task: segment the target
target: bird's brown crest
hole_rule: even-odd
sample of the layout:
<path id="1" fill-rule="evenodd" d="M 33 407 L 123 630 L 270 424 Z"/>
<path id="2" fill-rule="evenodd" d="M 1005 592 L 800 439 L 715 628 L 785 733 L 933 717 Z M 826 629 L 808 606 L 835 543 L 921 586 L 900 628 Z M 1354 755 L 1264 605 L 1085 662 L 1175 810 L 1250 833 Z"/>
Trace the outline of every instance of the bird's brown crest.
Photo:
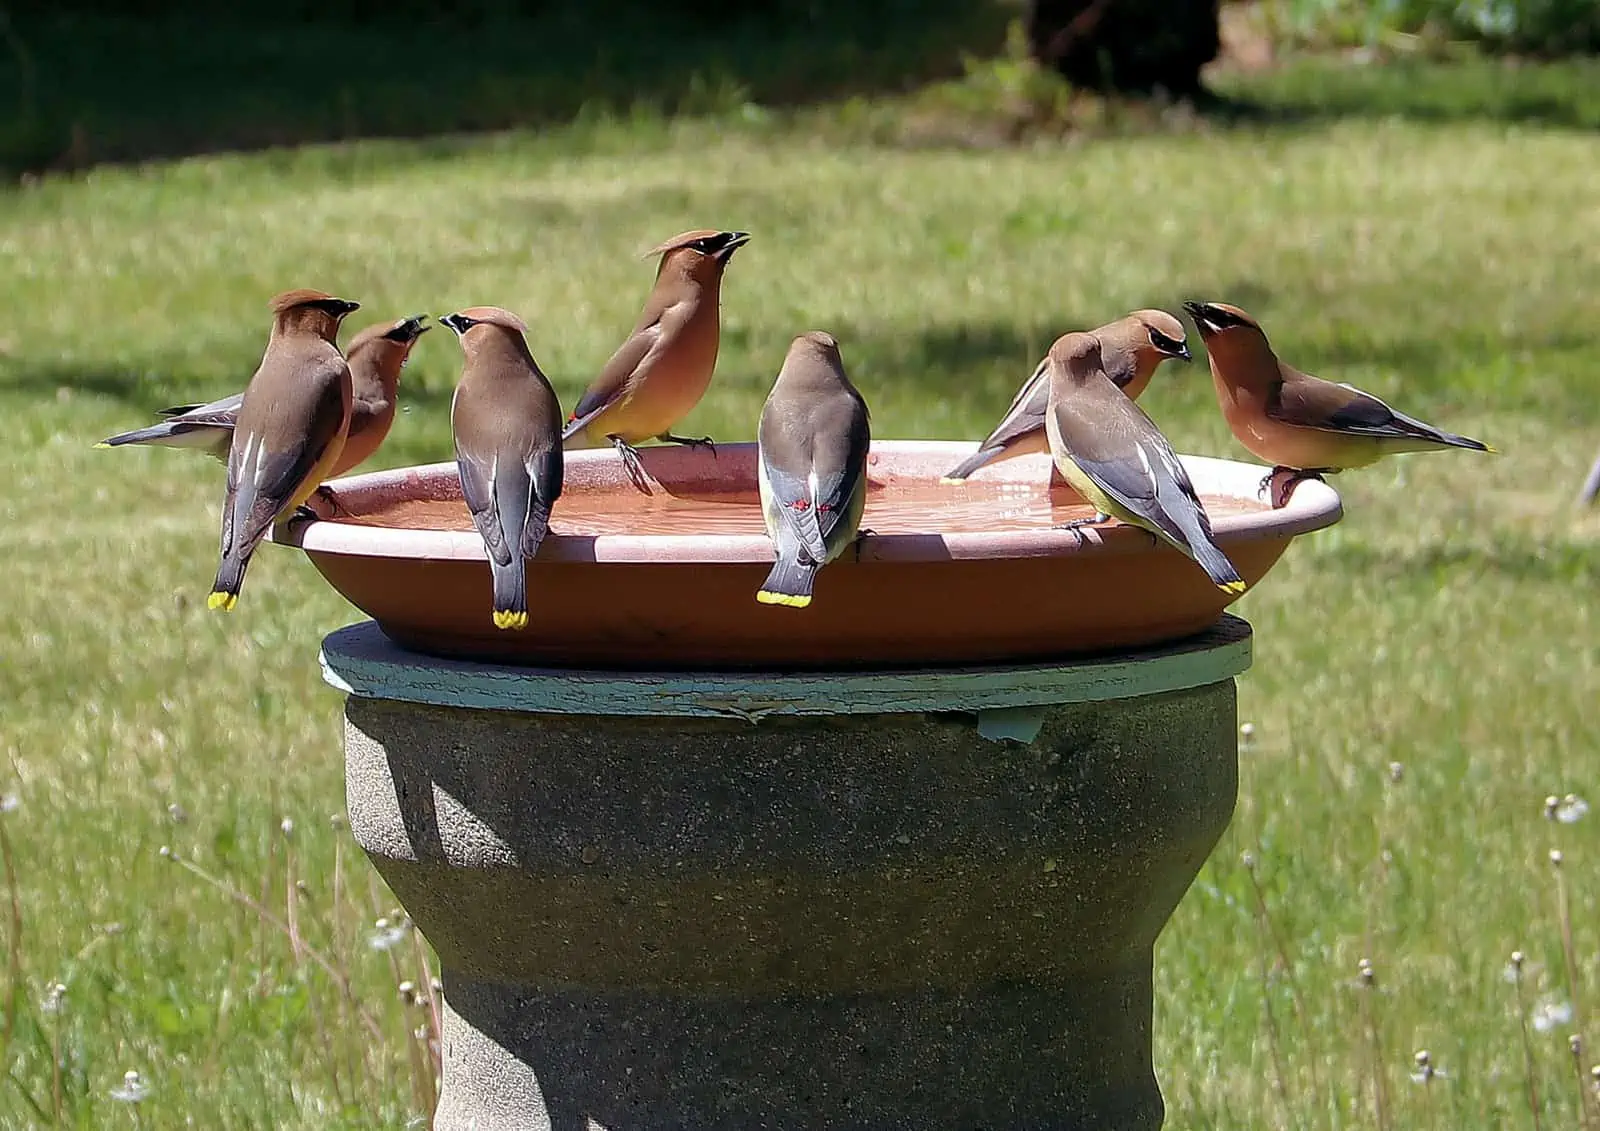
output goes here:
<path id="1" fill-rule="evenodd" d="M 1184 324 L 1176 317 L 1163 310 L 1151 308 L 1134 311 L 1129 317 L 1137 320 L 1147 327 L 1156 330 L 1166 337 L 1175 341 L 1182 342 L 1186 336 Z"/>
<path id="2" fill-rule="evenodd" d="M 696 241 L 713 237 L 723 234 L 720 230 L 712 229 L 698 229 L 683 232 L 668 239 L 641 254 L 641 258 L 647 258 L 687 247 Z"/>
<path id="3" fill-rule="evenodd" d="M 347 302 L 325 292 L 313 289 L 301 288 L 280 293 L 271 300 L 270 307 L 274 315 L 280 315 L 297 307 L 326 303 L 334 303 L 343 304 Z M 349 304 L 354 308 L 356 304 Z"/>
<path id="4" fill-rule="evenodd" d="M 1091 357 L 1099 351 L 1099 343 L 1092 334 L 1080 332 L 1070 332 L 1058 338 L 1051 346 L 1048 355 L 1051 360 L 1069 368 L 1075 360 Z"/>
<path id="5" fill-rule="evenodd" d="M 528 333 L 528 327 L 520 317 L 505 309 L 491 306 L 479 306 L 462 309 L 458 313 L 475 322 L 493 325 L 525 335 Z"/>
<path id="6" fill-rule="evenodd" d="M 796 345 L 800 342 L 806 342 L 825 350 L 832 350 L 837 351 L 839 347 L 837 340 L 833 335 L 825 331 L 810 331 L 800 334 L 796 339 Z"/>

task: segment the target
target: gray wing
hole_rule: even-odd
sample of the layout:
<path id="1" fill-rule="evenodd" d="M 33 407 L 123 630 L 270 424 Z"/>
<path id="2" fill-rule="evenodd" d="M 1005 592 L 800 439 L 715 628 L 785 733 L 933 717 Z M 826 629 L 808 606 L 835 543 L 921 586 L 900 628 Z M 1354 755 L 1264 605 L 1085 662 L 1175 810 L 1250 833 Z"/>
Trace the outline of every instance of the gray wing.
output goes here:
<path id="1" fill-rule="evenodd" d="M 768 485 L 778 509 L 780 526 L 792 536 L 807 556 L 819 564 L 825 560 L 827 551 L 816 507 L 812 498 L 808 479 L 794 475 L 769 463 L 767 467 Z"/>
<path id="2" fill-rule="evenodd" d="M 811 487 L 816 436 L 807 415 L 795 422 L 770 401 L 763 409 L 758 428 L 758 453 L 779 518 L 779 526 L 796 540 L 806 555 L 819 564 L 825 560 L 826 548 Z"/>
<path id="3" fill-rule="evenodd" d="M 531 557 L 536 554 L 547 532 L 550 513 L 563 488 L 564 461 L 562 450 L 558 443 L 533 450 L 526 464 L 530 483 L 530 500 L 521 536 L 521 545 L 524 556 Z"/>
<path id="4" fill-rule="evenodd" d="M 1018 391 L 1000 422 L 979 446 L 980 450 L 1001 447 L 1020 437 L 1044 427 L 1048 402 L 1049 384 L 1047 377 L 1049 362 L 1048 357 L 1040 363 Z"/>
<path id="5" fill-rule="evenodd" d="M 218 426 L 233 427 L 245 395 L 241 392 L 208 403 L 180 405 L 158 410 L 158 415 L 176 420 Z"/>
<path id="6" fill-rule="evenodd" d="M 1394 410 L 1378 398 L 1349 386 L 1324 380 L 1284 367 L 1288 378 L 1270 398 L 1265 411 L 1271 418 L 1295 425 L 1339 433 L 1393 439 L 1422 439 L 1450 445 L 1481 448 L 1482 444 L 1443 431 Z"/>
<path id="7" fill-rule="evenodd" d="M 511 552 L 503 531 L 496 485 L 498 469 L 494 457 L 485 458 L 465 450 L 457 443 L 456 448 L 456 462 L 464 499 L 478 531 L 491 558 L 503 566 L 511 561 Z"/>
<path id="8" fill-rule="evenodd" d="M 816 488 L 813 508 L 824 544 L 828 542 L 845 514 L 865 472 L 870 436 L 868 416 L 864 403 L 854 396 L 843 396 L 821 425 L 813 450 L 813 465 Z"/>
<path id="9" fill-rule="evenodd" d="M 1064 421 L 1063 436 L 1071 435 L 1075 441 L 1068 448 L 1075 463 L 1097 486 L 1118 503 L 1166 535 L 1187 546 L 1186 525 L 1174 517 L 1186 510 L 1201 510 L 1200 500 L 1186 471 L 1169 444 L 1146 414 L 1134 403 L 1128 400 L 1121 411 L 1105 414 L 1092 421 L 1080 418 Z M 1058 412 L 1070 417 L 1070 409 L 1058 405 Z"/>
<path id="10" fill-rule="evenodd" d="M 344 418 L 342 393 L 338 381 L 328 381 L 303 432 L 291 432 L 281 448 L 269 449 L 260 433 L 240 437 L 237 428 L 227 464 L 227 488 L 222 545 L 225 555 L 231 546 L 254 547 L 304 482 L 339 431 Z"/>
<path id="11" fill-rule="evenodd" d="M 635 376 L 678 328 L 685 318 L 684 303 L 676 303 L 663 310 L 659 318 L 639 325 L 612 356 L 578 402 L 562 433 L 562 440 L 569 439 L 626 392 Z"/>

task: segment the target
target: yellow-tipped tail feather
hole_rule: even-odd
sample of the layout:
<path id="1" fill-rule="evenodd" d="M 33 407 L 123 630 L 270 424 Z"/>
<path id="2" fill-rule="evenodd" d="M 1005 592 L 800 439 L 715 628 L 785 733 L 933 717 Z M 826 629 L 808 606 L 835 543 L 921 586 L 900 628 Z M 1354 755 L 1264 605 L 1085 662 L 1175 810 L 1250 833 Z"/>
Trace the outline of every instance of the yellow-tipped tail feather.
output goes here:
<path id="1" fill-rule="evenodd" d="M 113 446 L 104 442 L 97 442 L 94 446 L 95 449 L 109 449 Z"/>
<path id="2" fill-rule="evenodd" d="M 509 630 L 522 630 L 526 628 L 529 622 L 528 614 L 524 611 L 496 610 L 493 615 L 495 624 L 497 628 Z"/>
<path id="3" fill-rule="evenodd" d="M 1218 585 L 1218 588 L 1230 595 L 1236 596 L 1242 594 L 1246 591 L 1247 587 L 1246 583 L 1241 580 L 1223 583 Z"/>
<path id="4" fill-rule="evenodd" d="M 945 476 L 940 479 L 941 485 L 960 485 L 968 481 L 965 477 L 955 477 Z"/>
<path id="5" fill-rule="evenodd" d="M 800 608 L 808 607 L 812 600 L 811 595 L 792 595 L 763 589 L 757 592 L 756 598 L 759 603 Z"/>
<path id="6" fill-rule="evenodd" d="M 231 611 L 237 603 L 237 594 L 220 591 L 210 592 L 207 602 L 208 608 L 212 610 Z"/>

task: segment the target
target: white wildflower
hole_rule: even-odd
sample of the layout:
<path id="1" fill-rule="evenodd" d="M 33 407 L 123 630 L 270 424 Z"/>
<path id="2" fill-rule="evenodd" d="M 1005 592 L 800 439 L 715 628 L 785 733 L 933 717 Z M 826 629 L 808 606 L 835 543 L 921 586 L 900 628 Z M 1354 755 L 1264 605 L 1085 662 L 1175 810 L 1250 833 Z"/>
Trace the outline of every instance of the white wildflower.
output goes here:
<path id="1" fill-rule="evenodd" d="M 63 983 L 58 981 L 50 984 L 40 1006 L 42 1012 L 46 1014 L 58 1014 L 65 1008 L 65 996 L 67 992 L 67 986 Z"/>
<path id="2" fill-rule="evenodd" d="M 1539 1003 L 1533 1011 L 1532 1024 L 1536 1031 L 1543 1033 L 1570 1022 L 1573 1016 L 1573 1010 L 1569 1003 L 1548 999 Z"/>
<path id="3" fill-rule="evenodd" d="M 1589 811 L 1589 804 L 1580 796 L 1568 793 L 1555 807 L 1554 816 L 1557 821 L 1564 824 L 1572 824 L 1583 818 Z"/>
<path id="4" fill-rule="evenodd" d="M 389 951 L 401 944 L 407 937 L 411 925 L 409 920 L 403 918 L 393 922 L 387 918 L 379 918 L 374 925 L 374 929 L 368 936 L 368 948 L 378 951 Z"/>
<path id="5" fill-rule="evenodd" d="M 1415 1083 L 1426 1086 L 1430 1084 L 1435 1080 L 1448 1078 L 1448 1073 L 1434 1065 L 1429 1050 L 1420 1048 L 1414 1055 L 1413 1059 L 1417 1070 L 1410 1074 L 1410 1079 Z"/>
<path id="6" fill-rule="evenodd" d="M 125 1073 L 122 1085 L 111 1090 L 109 1094 L 112 1099 L 125 1103 L 136 1104 L 144 1100 L 149 1095 L 149 1087 L 143 1081 L 139 1072 L 135 1070 L 130 1070 Z"/>

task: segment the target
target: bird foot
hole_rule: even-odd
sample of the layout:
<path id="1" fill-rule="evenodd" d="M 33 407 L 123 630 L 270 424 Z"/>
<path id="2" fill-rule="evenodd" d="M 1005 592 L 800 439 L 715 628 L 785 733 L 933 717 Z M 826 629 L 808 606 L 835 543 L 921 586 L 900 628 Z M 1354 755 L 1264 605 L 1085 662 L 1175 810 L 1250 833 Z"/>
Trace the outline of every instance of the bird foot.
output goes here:
<path id="1" fill-rule="evenodd" d="M 1092 517 L 1076 519 L 1057 525 L 1053 529 L 1073 531 L 1081 548 L 1088 542 L 1083 528 L 1105 524 L 1111 521 L 1112 516 L 1097 511 Z"/>
<path id="2" fill-rule="evenodd" d="M 314 496 L 325 504 L 328 508 L 330 517 L 335 517 L 341 514 L 349 514 L 339 502 L 336 492 L 330 487 L 324 484 L 315 489 Z"/>
<path id="3" fill-rule="evenodd" d="M 653 494 L 637 450 L 617 436 L 608 436 L 609 440 L 620 456 L 631 481 L 638 490 L 647 495 Z"/>
<path id="4" fill-rule="evenodd" d="M 1287 504 L 1295 486 L 1302 481 L 1312 479 L 1322 482 L 1322 476 L 1331 472 L 1335 469 L 1324 468 L 1300 469 L 1279 465 L 1260 481 L 1258 493 L 1268 496 L 1269 505 L 1273 509 L 1281 509 Z"/>
<path id="5" fill-rule="evenodd" d="M 663 442 L 673 443 L 694 448 L 706 448 L 716 459 L 716 446 L 709 436 L 696 438 L 688 437 L 680 437 L 669 432 L 657 435 L 656 439 Z"/>
<path id="6" fill-rule="evenodd" d="M 863 547 L 865 539 L 871 536 L 876 536 L 876 532 L 868 528 L 860 528 L 853 540 L 854 559 L 855 563 L 860 564 Z"/>

